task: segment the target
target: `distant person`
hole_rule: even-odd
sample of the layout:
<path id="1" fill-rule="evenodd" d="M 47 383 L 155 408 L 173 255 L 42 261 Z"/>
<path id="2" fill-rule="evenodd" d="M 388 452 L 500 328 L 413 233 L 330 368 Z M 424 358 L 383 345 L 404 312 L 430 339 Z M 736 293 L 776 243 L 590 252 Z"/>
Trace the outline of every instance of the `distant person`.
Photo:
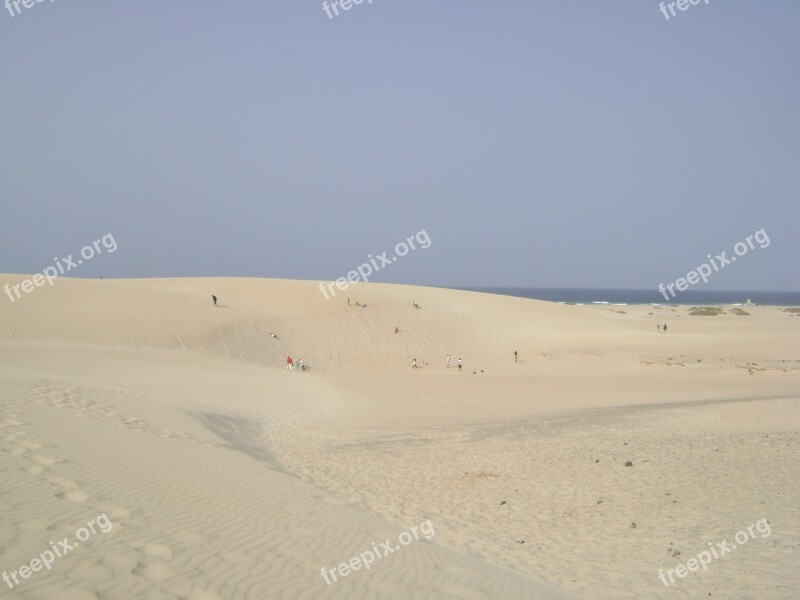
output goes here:
<path id="1" fill-rule="evenodd" d="M 518 351 L 515 350 L 514 352 L 514 356 L 515 362 L 516 364 L 518 361 Z"/>
<path id="2" fill-rule="evenodd" d="M 415 309 L 419 309 L 421 307 L 414 301 L 412 301 L 412 304 Z"/>
<path id="3" fill-rule="evenodd" d="M 303 360 L 299 358 L 298 362 L 298 366 L 299 370 L 304 371 L 305 371 L 305 365 Z"/>
<path id="4" fill-rule="evenodd" d="M 394 330 L 394 334 L 398 334 L 399 332 L 399 327 L 395 327 Z"/>
<path id="5" fill-rule="evenodd" d="M 412 367 L 413 369 L 417 369 L 418 368 L 416 359 L 415 357 L 412 361 Z"/>
<path id="6" fill-rule="evenodd" d="M 660 324 L 657 324 L 657 333 L 660 333 L 661 329 L 661 328 Z"/>
<path id="7" fill-rule="evenodd" d="M 458 369 L 461 370 L 462 368 L 462 360 L 460 357 L 458 360 Z"/>
<path id="8" fill-rule="evenodd" d="M 451 364 L 451 355 L 449 354 L 447 354 L 446 359 L 446 367 L 449 368 L 450 368 Z"/>
<path id="9" fill-rule="evenodd" d="M 217 307 L 218 305 L 218 300 L 216 296 L 212 294 L 212 298 L 214 307 Z"/>
<path id="10" fill-rule="evenodd" d="M 663 326 L 663 332 L 666 333 L 667 331 L 667 326 L 665 323 Z"/>
<path id="11" fill-rule="evenodd" d="M 293 370 L 293 360 L 291 356 L 287 356 L 286 363 L 286 368 L 289 372 Z"/>
<path id="12" fill-rule="evenodd" d="M 349 296 L 347 299 L 347 305 L 350 306 L 351 306 L 351 300 Z"/>

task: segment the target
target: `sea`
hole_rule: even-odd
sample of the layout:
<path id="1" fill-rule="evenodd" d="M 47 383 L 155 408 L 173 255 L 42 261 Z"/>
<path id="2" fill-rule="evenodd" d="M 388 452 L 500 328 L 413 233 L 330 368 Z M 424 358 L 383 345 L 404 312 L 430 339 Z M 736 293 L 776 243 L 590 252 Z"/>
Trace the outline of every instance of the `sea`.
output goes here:
<path id="1" fill-rule="evenodd" d="M 746 291 L 688 290 L 677 293 L 676 297 L 667 301 L 657 289 L 592 289 L 570 288 L 526 288 L 504 287 L 463 287 L 458 289 L 542 300 L 576 305 L 593 304 L 627 305 L 631 304 L 672 305 L 743 305 L 749 303 L 753 304 L 779 306 L 800 306 L 800 292 L 770 291 Z"/>

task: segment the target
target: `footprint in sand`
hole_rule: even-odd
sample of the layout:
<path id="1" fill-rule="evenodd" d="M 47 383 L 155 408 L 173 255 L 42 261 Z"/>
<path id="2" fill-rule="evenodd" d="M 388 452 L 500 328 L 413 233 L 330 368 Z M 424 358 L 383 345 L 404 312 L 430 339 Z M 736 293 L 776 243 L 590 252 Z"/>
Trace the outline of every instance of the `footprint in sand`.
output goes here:
<path id="1" fill-rule="evenodd" d="M 165 545 L 154 543 L 146 543 L 142 549 L 145 555 L 149 557 L 156 557 L 166 559 L 172 558 L 173 554 L 172 549 Z"/>
<path id="2" fill-rule="evenodd" d="M 45 455 L 31 455 L 29 459 L 40 465 L 47 466 L 51 466 L 56 463 L 56 459 Z"/>
<path id="3" fill-rule="evenodd" d="M 133 574 L 143 577 L 155 583 L 160 583 L 176 574 L 169 564 L 162 562 L 153 562 L 142 566 L 141 562 L 132 572 Z"/>
<path id="4" fill-rule="evenodd" d="M 78 503 L 83 503 L 90 499 L 90 495 L 80 490 L 76 489 L 65 492 L 62 492 L 56 495 L 56 497 L 70 501 Z"/>
<path id="5" fill-rule="evenodd" d="M 39 475 L 43 473 L 45 469 L 41 466 L 39 465 L 35 465 L 33 466 L 32 466 L 27 469 L 27 473 L 30 475 L 35 476 Z"/>
<path id="6" fill-rule="evenodd" d="M 16 443 L 20 446 L 27 449 L 38 449 L 42 447 L 40 443 L 28 440 L 22 440 Z"/>
<path id="7" fill-rule="evenodd" d="M 176 572 L 167 561 L 173 557 L 173 551 L 169 546 L 153 542 L 149 542 L 142 545 L 140 549 L 144 556 L 132 571 L 133 574 L 141 576 L 155 583 L 159 583 L 169 578 L 174 576 Z"/>

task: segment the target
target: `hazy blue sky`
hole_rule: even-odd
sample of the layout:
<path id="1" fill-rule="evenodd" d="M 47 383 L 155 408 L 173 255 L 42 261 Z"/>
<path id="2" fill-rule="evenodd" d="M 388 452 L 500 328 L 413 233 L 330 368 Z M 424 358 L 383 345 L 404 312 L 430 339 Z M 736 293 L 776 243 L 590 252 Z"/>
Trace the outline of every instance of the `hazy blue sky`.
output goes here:
<path id="1" fill-rule="evenodd" d="M 318 0 L 124 2 L 54 0 L 0 16 L 0 272 L 33 273 L 111 231 L 118 251 L 97 257 L 69 273 L 78 277 L 239 276 L 334 279 L 424 227 L 433 243 L 382 270 L 374 280 L 437 285 L 649 288 L 677 277 L 764 227 L 772 242 L 711 277 L 707 289 L 798 290 L 800 279 L 800 4 L 795 0 L 702 2 L 666 21 L 655 0 L 577 1 L 372 0 L 329 20 Z"/>

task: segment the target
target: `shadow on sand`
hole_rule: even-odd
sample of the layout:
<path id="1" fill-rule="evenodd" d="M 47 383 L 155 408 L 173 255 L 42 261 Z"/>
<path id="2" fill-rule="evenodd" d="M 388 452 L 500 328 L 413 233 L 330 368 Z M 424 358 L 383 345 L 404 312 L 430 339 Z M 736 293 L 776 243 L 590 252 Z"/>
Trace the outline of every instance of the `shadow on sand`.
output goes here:
<path id="1" fill-rule="evenodd" d="M 242 452 L 258 461 L 267 463 L 272 469 L 288 475 L 292 475 L 265 446 L 261 426 L 255 421 L 223 414 L 195 412 L 186 412 L 190 416 L 196 419 L 211 432 L 226 442 L 223 447 Z"/>

